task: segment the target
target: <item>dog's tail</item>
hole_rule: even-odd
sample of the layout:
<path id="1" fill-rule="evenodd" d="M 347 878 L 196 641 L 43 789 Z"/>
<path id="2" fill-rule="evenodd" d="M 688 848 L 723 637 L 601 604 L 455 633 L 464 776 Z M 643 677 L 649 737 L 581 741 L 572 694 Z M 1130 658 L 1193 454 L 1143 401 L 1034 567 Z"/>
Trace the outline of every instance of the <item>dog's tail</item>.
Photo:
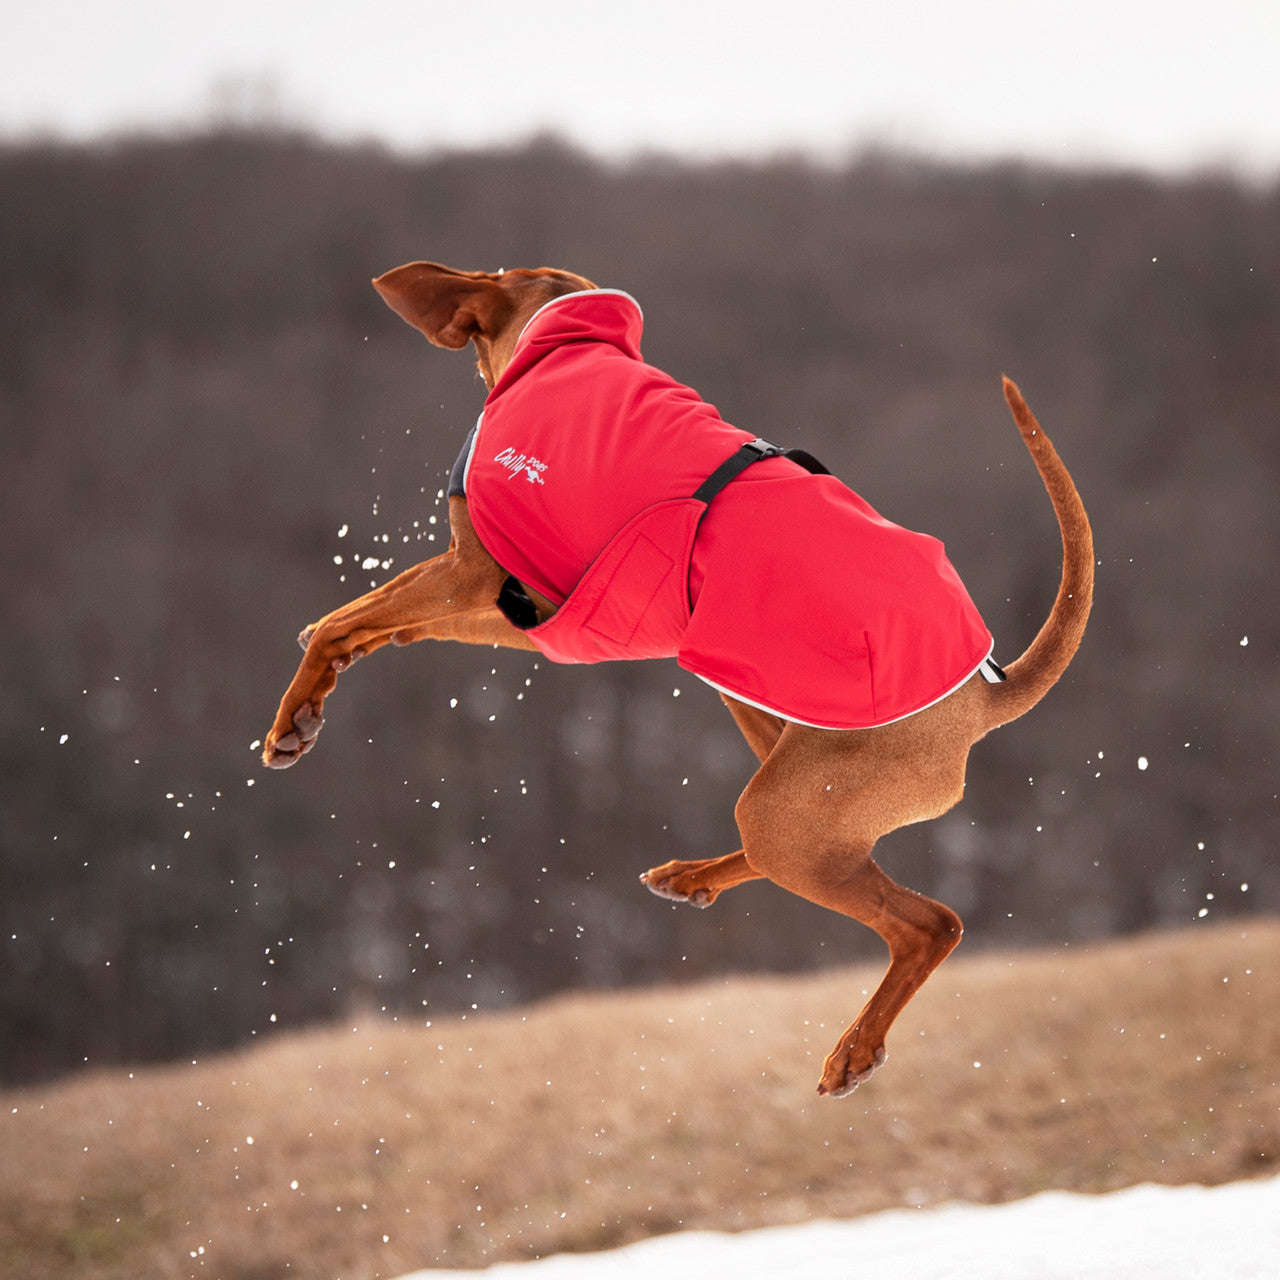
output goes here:
<path id="1" fill-rule="evenodd" d="M 990 729 L 1006 723 L 1028 712 L 1061 677 L 1080 645 L 1092 603 L 1094 558 L 1091 528 L 1085 509 L 1070 475 L 1014 383 L 1005 376 L 1003 383 L 1005 397 L 1050 497 L 1059 523 L 1063 547 L 1062 578 L 1050 615 L 1027 650 L 1006 668 L 1006 681 L 987 686 L 991 714 Z"/>

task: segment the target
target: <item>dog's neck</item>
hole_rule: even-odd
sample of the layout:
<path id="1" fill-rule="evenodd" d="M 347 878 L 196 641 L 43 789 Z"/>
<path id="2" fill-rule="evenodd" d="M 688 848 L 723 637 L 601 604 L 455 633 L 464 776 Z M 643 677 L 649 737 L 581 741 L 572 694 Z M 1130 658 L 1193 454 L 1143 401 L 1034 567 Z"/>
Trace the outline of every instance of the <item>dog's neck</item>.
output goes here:
<path id="1" fill-rule="evenodd" d="M 491 391 L 513 359 L 522 334 L 535 315 L 550 303 L 564 296 L 597 289 L 593 283 L 570 273 L 542 269 L 535 272 L 500 272 L 490 278 L 501 289 L 511 307 L 490 332 L 482 329 L 471 337 L 477 354 L 477 368 L 487 388 Z"/>

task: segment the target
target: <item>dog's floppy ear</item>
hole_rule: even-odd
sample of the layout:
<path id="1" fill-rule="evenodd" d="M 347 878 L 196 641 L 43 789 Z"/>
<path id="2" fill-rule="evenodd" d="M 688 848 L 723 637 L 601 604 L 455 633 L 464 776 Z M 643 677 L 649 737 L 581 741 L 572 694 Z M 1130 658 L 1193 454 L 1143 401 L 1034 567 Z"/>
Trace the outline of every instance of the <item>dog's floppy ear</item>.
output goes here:
<path id="1" fill-rule="evenodd" d="M 373 284 L 388 305 L 408 323 L 419 329 L 433 345 L 455 350 L 465 347 L 467 342 L 478 335 L 492 336 L 505 322 L 514 306 L 497 278 L 482 272 L 463 272 L 428 262 L 413 262 L 393 269 L 373 280 Z"/>

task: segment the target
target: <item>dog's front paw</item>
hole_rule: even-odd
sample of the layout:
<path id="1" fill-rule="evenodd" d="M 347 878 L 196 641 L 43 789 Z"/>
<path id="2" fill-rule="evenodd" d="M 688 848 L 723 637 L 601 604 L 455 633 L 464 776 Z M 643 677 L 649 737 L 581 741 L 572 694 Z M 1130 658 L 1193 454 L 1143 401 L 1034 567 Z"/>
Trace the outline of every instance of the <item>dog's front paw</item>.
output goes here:
<path id="1" fill-rule="evenodd" d="M 280 769 L 289 767 L 311 749 L 324 723 L 324 719 L 318 708 L 306 703 L 292 714 L 290 727 L 280 734 L 274 726 L 267 738 L 263 753 L 263 761 L 267 767 Z"/>
<path id="2" fill-rule="evenodd" d="M 887 1059 L 887 1052 L 883 1043 L 870 1053 L 859 1050 L 856 1044 L 856 1028 L 844 1036 L 824 1062 L 824 1068 L 817 1090 L 820 1095 L 841 1098 L 851 1094 L 863 1083 L 868 1080 Z"/>

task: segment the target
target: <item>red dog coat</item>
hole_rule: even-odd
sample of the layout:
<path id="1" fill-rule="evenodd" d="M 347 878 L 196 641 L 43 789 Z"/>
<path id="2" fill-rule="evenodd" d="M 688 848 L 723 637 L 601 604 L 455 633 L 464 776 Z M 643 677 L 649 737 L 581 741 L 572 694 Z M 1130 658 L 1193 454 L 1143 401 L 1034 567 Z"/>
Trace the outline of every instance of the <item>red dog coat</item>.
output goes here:
<path id="1" fill-rule="evenodd" d="M 559 606 L 555 616 L 527 632 L 545 656 L 564 663 L 665 656 L 730 695 L 810 726 L 848 730 L 886 724 L 937 702 L 973 675 L 991 652 L 991 637 L 937 539 L 890 524 L 833 476 L 811 474 L 785 457 L 768 457 L 749 466 L 708 503 L 689 496 L 751 437 L 728 424 L 693 391 L 641 361 L 641 309 L 623 292 L 600 290 L 562 296 L 537 311 L 519 338 L 513 359 L 491 392 L 455 471 L 450 492 L 465 492 L 472 523 L 484 547 L 509 573 Z"/>

